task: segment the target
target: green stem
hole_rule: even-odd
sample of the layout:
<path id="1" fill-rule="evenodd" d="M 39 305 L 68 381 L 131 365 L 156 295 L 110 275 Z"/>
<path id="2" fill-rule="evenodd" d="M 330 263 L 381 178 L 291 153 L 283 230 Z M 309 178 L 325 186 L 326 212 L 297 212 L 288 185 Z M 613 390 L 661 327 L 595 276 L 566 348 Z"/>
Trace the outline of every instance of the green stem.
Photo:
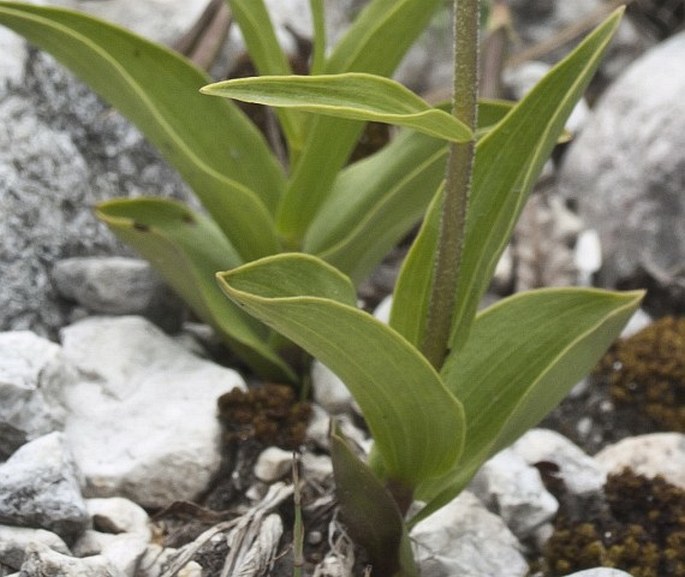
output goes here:
<path id="1" fill-rule="evenodd" d="M 429 303 L 427 327 L 422 345 L 422 352 L 436 369 L 440 369 L 449 350 L 457 283 L 459 276 L 465 233 L 466 219 L 472 176 L 472 169 L 475 151 L 475 141 L 461 144 L 455 143 L 451 144 L 447 167 L 446 180 L 431 295 Z M 477 117 L 480 0 L 454 0 L 454 31 L 455 43 L 453 115 L 466 124 L 475 132 Z"/>

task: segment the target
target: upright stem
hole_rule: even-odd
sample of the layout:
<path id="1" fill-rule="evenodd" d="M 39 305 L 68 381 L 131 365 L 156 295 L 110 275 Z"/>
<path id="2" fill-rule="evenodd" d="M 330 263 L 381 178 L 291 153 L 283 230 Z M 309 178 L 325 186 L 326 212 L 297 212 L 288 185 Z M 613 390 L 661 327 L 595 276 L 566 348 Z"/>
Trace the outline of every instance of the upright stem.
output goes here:
<path id="1" fill-rule="evenodd" d="M 434 273 L 428 312 L 428 322 L 422 346 L 423 353 L 433 366 L 440 369 L 448 353 L 457 283 L 459 276 L 465 233 L 467 208 L 471 185 L 473 160 L 475 152 L 475 140 L 467 143 L 453 143 L 450 148 Z M 453 115 L 466 124 L 475 132 L 477 117 L 478 77 L 479 69 L 479 26 L 480 0 L 454 0 L 454 38 L 455 46 Z"/>

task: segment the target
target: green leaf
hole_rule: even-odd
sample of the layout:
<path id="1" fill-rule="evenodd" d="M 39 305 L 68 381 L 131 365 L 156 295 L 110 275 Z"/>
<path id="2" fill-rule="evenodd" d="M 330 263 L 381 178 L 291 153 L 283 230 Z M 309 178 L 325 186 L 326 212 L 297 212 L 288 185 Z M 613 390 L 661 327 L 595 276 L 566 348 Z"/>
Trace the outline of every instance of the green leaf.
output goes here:
<path id="1" fill-rule="evenodd" d="M 381 122 L 407 127 L 432 136 L 456 142 L 465 142 L 474 137 L 468 127 L 451 115 L 439 109 L 431 107 L 428 103 L 396 81 L 379 76 L 362 73 L 345 73 L 334 75 L 304 76 L 265 76 L 234 79 L 208 85 L 200 91 L 206 94 L 220 96 L 258 104 L 294 109 L 347 119 Z"/>
<path id="2" fill-rule="evenodd" d="M 287 57 L 281 47 L 274 31 L 270 16 L 265 7 L 263 0 L 228 0 L 233 15 L 241 31 L 248 49 L 249 57 L 254 64 L 260 75 L 283 75 L 292 74 L 292 69 Z M 296 151 L 301 148 L 303 139 L 302 120 L 297 113 L 281 108 L 277 113 L 290 149 Z"/>
<path id="3" fill-rule="evenodd" d="M 362 281 L 403 237 L 419 222 L 436 190 L 444 178 L 447 143 L 413 131 L 402 131 L 388 145 L 370 157 L 357 162 L 340 173 L 329 196 L 310 225 L 302 247 L 305 252 L 316 254 L 350 276 L 355 283 Z M 478 133 L 483 134 L 506 115 L 514 105 L 510 102 L 486 100 L 481 102 Z M 439 106 L 448 110 L 450 104 Z"/>
<path id="4" fill-rule="evenodd" d="M 457 348 L 465 342 L 479 303 L 489 284 L 497 262 L 504 249 L 531 189 L 550 154 L 575 104 L 581 97 L 619 23 L 621 13 L 619 9 L 568 56 L 548 73 L 522 101 L 477 144 L 471 195 L 453 323 L 453 347 Z M 402 295 L 393 311 L 392 324 L 413 343 L 422 342 L 426 319 L 418 310 L 425 310 L 425 303 L 410 308 L 401 303 L 418 303 L 417 299 L 428 298 L 424 281 L 431 279 L 436 240 L 432 234 L 424 238 L 418 237 L 414 256 L 404 266 L 398 281 L 398 291 L 409 291 Z M 425 228 L 427 233 L 434 230 L 440 213 L 436 210 Z M 402 320 L 401 315 L 411 315 L 410 319 Z"/>
<path id="5" fill-rule="evenodd" d="M 325 69 L 325 73 L 363 72 L 390 76 L 406 52 L 425 28 L 436 9 L 444 4 L 441 0 L 372 0 L 350 26 L 342 40 L 333 48 Z M 291 176 L 277 218 L 278 230 L 292 248 L 299 246 L 309 224 L 330 192 L 334 179 L 347 160 L 363 128 L 360 122 L 327 117 L 315 117 L 309 127 L 307 141 L 292 169 Z"/>
<path id="6" fill-rule="evenodd" d="M 237 108 L 227 101 L 205 98 L 197 92 L 209 79 L 186 60 L 162 46 L 148 41 L 118 27 L 83 14 L 62 9 L 11 2 L 0 2 L 0 23 L 23 35 L 31 42 L 52 54 L 132 121 L 151 140 L 191 186 L 224 232 L 246 260 L 278 251 L 272 218 L 285 184 L 284 174 L 258 131 Z"/>
<path id="7" fill-rule="evenodd" d="M 361 407 L 382 458 L 389 477 L 411 488 L 421 480 L 439 475 L 454 464 L 461 451 L 464 428 L 460 404 L 443 386 L 437 374 L 420 353 L 388 327 L 357 308 L 355 291 L 349 280 L 334 268 L 313 256 L 298 254 L 284 254 L 266 258 L 218 275 L 219 282 L 227 295 L 251 313 L 322 361 L 344 381 Z"/>
<path id="8" fill-rule="evenodd" d="M 426 326 L 431 287 L 433 280 L 433 269 L 434 257 L 439 234 L 439 227 L 444 185 L 435 194 L 416 238 L 402 264 L 394 290 L 389 325 L 417 348 L 423 341 L 423 336 Z"/>
<path id="9" fill-rule="evenodd" d="M 337 499 L 340 506 L 343 520 L 354 541 L 366 549 L 374 575 L 415 577 L 417 572 L 406 527 L 397 504 L 370 468 L 355 455 L 338 431 L 331 433 L 331 452 Z"/>
<path id="10" fill-rule="evenodd" d="M 571 388 L 593 368 L 639 306 L 643 292 L 618 293 L 594 289 L 556 288 L 520 293 L 496 303 L 477 316 L 469 338 L 462 349 L 450 355 L 441 373 L 446 385 L 464 404 L 468 424 L 467 443 L 459 465 L 439 481 L 430 481 L 419 488 L 419 498 L 430 502 L 419 517 L 425 517 L 457 495 L 484 461 L 513 442 L 526 431 L 535 425 L 558 404 Z"/>
<path id="11" fill-rule="evenodd" d="M 162 199 L 111 200 L 97 207 L 98 215 L 120 239 L 131 245 L 155 267 L 184 299 L 201 319 L 213 326 L 234 351 L 250 364 L 257 373 L 268 378 L 294 381 L 295 377 L 291 370 L 267 344 L 269 333 L 267 328 L 232 303 L 228 303 L 215 281 L 214 276 L 217 271 L 240 264 L 240 257 L 213 222 L 205 216 L 191 211 L 180 203 Z"/>
<path id="12" fill-rule="evenodd" d="M 326 73 L 366 72 L 389 76 L 399 64 L 402 58 L 428 24 L 436 10 L 443 5 L 443 0 L 374 0 L 367 5 L 355 20 L 341 40 L 333 49 L 326 66 Z"/>
<path id="13" fill-rule="evenodd" d="M 592 33 L 567 57 L 550 71 L 493 131 L 480 141 L 476 155 L 473 176 L 473 183 L 460 277 L 453 320 L 453 346 L 458 347 L 465 341 L 479 303 L 489 284 L 498 261 L 506 245 L 531 190 L 563 129 L 575 105 L 579 101 L 596 70 L 619 24 L 623 9 L 619 9 Z"/>

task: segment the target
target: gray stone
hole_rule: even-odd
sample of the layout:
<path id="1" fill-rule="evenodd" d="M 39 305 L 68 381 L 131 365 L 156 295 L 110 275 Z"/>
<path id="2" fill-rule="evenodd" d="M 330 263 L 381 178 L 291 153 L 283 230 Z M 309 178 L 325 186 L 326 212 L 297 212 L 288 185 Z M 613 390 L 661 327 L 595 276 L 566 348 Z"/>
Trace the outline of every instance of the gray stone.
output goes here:
<path id="1" fill-rule="evenodd" d="M 52 531 L 69 542 L 85 529 L 89 520 L 85 504 L 80 491 L 80 472 L 66 444 L 63 433 L 55 432 L 25 444 L 12 455 L 8 461 L 0 466 L 0 522 L 20 526 L 46 529 Z"/>
<path id="2" fill-rule="evenodd" d="M 584 131 L 571 145 L 560 171 L 560 192 L 577 203 L 580 217 L 599 232 L 604 255 L 600 281 L 606 286 L 615 287 L 619 282 L 634 280 L 646 271 L 653 276 L 665 275 L 675 277 L 683 275 L 682 264 L 685 260 L 685 197 L 682 193 L 685 186 L 685 101 L 682 97 L 685 87 L 685 75 L 673 73 L 681 68 L 685 57 L 685 31 L 654 48 L 630 66 L 602 97 Z"/>
<path id="3" fill-rule="evenodd" d="M 65 432 L 86 480 L 84 494 L 90 497 L 124 496 L 147 508 L 163 507 L 175 500 L 192 499 L 205 488 L 220 466 L 219 440 L 221 431 L 216 416 L 216 398 L 236 387 L 245 388 L 244 381 L 236 372 L 197 357 L 176 343 L 148 321 L 139 317 L 92 317 L 62 330 L 64 355 L 80 370 L 82 378 L 65 392 L 65 404 L 68 411 Z"/>
<path id="4" fill-rule="evenodd" d="M 24 443 L 63 427 L 65 415 L 64 408 L 60 401 L 62 388 L 74 374 L 62 357 L 60 346 L 28 331 L 0 332 L 0 460 L 4 460 Z"/>
<path id="5" fill-rule="evenodd" d="M 4 565 L 16 570 L 19 570 L 25 559 L 25 551 L 29 544 L 37 542 L 45 545 L 61 554 L 70 555 L 71 551 L 60 537 L 52 532 L 41 529 L 36 529 L 21 527 L 6 526 L 0 525 L 0 565 Z"/>
<path id="6" fill-rule="evenodd" d="M 123 257 L 74 257 L 57 262 L 52 271 L 52 277 L 59 294 L 66 299 L 74 301 L 90 313 L 100 314 L 123 315 L 131 314 L 145 316 L 169 332 L 177 332 L 181 326 L 183 306 L 180 300 L 156 272 L 147 261 Z"/>
<path id="7" fill-rule="evenodd" d="M 146 195 L 189 199 L 188 191 L 180 179 L 127 121 L 115 113 L 48 56 L 32 50 L 23 68 L 24 74 L 18 82 L 9 84 L 4 94 L 0 93 L 0 267 L 3 271 L 3 281 L 0 290 L 0 330 L 30 329 L 42 335 L 55 336 L 56 330 L 68 321 L 70 312 L 53 289 L 50 273 L 55 263 L 68 257 L 129 253 L 95 217 L 91 208 L 99 202 L 110 198 Z"/>
<path id="8" fill-rule="evenodd" d="M 482 503 L 470 492 L 464 491 L 454 500 L 416 525 L 410 533 L 422 577 L 452 577 L 456 575 L 463 577 L 522 577 L 528 574 L 529 566 L 521 552 L 519 543 L 501 519 L 488 511 Z"/>
<path id="9" fill-rule="evenodd" d="M 522 540 L 531 536 L 539 527 L 553 519 L 558 509 L 558 502 L 545 488 L 537 470 L 526 462 L 519 454 L 510 449 L 505 449 L 490 459 L 483 465 L 470 484 L 469 489 L 494 513 L 498 514 L 517 537 Z"/>
<path id="10" fill-rule="evenodd" d="M 26 552 L 26 559 L 19 572 L 20 577 L 35 577 L 39 576 L 62 577 L 127 577 L 115 567 L 105 558 L 99 555 L 80 559 L 64 555 L 54 551 L 45 545 L 34 543 L 28 546 Z"/>
<path id="11" fill-rule="evenodd" d="M 627 466 L 637 473 L 651 478 L 660 475 L 673 484 L 685 489 L 685 435 L 680 433 L 654 433 L 627 438 L 605 448 L 595 455 L 595 460 L 605 473 L 619 473 Z"/>

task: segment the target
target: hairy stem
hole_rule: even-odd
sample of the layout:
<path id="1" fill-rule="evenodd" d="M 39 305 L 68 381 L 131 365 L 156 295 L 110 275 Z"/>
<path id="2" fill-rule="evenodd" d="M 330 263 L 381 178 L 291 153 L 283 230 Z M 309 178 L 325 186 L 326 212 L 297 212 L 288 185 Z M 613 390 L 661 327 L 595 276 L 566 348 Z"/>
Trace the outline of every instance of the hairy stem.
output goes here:
<path id="1" fill-rule="evenodd" d="M 468 201 L 471 186 L 473 161 L 475 152 L 475 140 L 467 143 L 453 143 L 450 148 L 434 273 L 428 312 L 428 322 L 421 350 L 435 368 L 440 369 L 448 352 L 457 282 L 459 276 L 464 239 Z M 455 42 L 453 115 L 475 131 L 477 119 L 477 109 L 479 57 L 479 18 L 480 0 L 454 0 L 454 34 Z"/>

